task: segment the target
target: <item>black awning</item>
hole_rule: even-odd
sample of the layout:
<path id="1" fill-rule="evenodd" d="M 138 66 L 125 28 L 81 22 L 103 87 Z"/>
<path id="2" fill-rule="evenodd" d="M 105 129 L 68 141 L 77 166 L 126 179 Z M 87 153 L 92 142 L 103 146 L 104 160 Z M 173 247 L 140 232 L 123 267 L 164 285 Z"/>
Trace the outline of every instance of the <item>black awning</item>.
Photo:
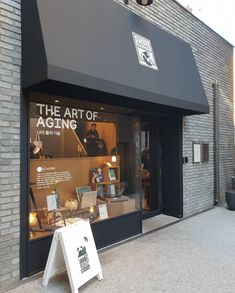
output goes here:
<path id="1" fill-rule="evenodd" d="M 22 80 L 23 88 L 27 88 L 44 81 L 55 81 L 73 85 L 133 99 L 180 109 L 186 114 L 208 113 L 209 109 L 208 103 L 190 45 L 159 28 L 131 12 L 112 0 L 33 0 L 29 1 L 23 0 L 23 73 Z"/>

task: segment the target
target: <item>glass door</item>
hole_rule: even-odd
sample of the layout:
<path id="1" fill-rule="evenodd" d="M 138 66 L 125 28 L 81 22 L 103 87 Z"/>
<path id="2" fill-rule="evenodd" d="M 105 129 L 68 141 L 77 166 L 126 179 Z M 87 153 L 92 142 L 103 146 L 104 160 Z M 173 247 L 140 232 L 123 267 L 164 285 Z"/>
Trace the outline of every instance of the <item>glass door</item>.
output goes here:
<path id="1" fill-rule="evenodd" d="M 160 152 L 159 135 L 158 124 L 154 121 L 144 121 L 141 125 L 141 170 L 142 192 L 142 210 L 143 218 L 147 218 L 157 214 L 161 210 L 160 191 L 160 179 L 159 181 L 160 173 L 160 166 L 159 161 Z"/>

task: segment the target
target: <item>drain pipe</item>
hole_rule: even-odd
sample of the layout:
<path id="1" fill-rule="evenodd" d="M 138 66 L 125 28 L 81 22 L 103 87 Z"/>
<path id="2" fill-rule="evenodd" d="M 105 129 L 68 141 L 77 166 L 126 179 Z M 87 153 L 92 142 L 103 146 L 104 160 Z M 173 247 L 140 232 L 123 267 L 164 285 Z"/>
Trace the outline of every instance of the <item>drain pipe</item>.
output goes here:
<path id="1" fill-rule="evenodd" d="M 219 166 L 219 84 L 217 80 L 215 80 L 212 84 L 213 90 L 214 118 L 214 205 L 217 205 L 220 201 L 220 185 Z"/>

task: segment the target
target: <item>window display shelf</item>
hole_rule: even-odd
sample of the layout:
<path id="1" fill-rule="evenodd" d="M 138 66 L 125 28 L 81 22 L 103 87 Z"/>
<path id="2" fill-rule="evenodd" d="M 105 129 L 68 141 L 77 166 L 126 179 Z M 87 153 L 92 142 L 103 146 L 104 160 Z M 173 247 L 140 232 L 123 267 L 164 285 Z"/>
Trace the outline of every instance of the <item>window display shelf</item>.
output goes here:
<path id="1" fill-rule="evenodd" d="M 98 185 L 107 185 L 117 183 L 119 183 L 119 180 L 113 180 L 111 181 L 104 181 L 97 183 L 94 184 Z"/>
<path id="2" fill-rule="evenodd" d="M 100 218 L 99 210 L 99 206 L 102 205 L 102 206 L 106 205 L 107 215 L 106 219 L 108 219 L 132 212 L 136 211 L 135 203 L 135 199 L 130 196 L 120 196 L 118 197 L 109 198 L 107 197 L 102 197 L 97 200 L 97 205 L 93 207 L 93 212 L 88 208 L 82 209 L 78 209 L 72 213 L 64 213 L 64 217 L 63 217 L 52 224 L 46 223 L 40 228 L 36 223 L 30 230 L 29 237 L 29 241 L 34 241 L 39 239 L 48 237 L 52 236 L 55 230 L 72 224 L 77 222 L 81 220 L 85 220 L 90 221 L 90 224 L 105 220 Z"/>

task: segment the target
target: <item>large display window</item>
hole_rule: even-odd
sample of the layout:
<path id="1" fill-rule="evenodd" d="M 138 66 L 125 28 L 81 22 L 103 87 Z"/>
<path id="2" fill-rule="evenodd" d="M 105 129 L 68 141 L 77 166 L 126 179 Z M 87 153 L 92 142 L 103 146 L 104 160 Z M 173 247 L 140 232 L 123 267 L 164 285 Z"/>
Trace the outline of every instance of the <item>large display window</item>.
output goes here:
<path id="1" fill-rule="evenodd" d="M 77 101 L 75 105 L 66 106 L 66 99 L 60 100 L 47 103 L 34 101 L 30 102 L 29 135 L 30 169 L 29 176 L 30 189 L 29 204 L 29 239 L 32 240 L 52 234 L 55 229 L 74 223 L 83 218 L 93 223 L 117 217 L 140 210 L 141 172 L 140 122 L 138 118 L 129 113 L 124 114 L 99 104 Z"/>

